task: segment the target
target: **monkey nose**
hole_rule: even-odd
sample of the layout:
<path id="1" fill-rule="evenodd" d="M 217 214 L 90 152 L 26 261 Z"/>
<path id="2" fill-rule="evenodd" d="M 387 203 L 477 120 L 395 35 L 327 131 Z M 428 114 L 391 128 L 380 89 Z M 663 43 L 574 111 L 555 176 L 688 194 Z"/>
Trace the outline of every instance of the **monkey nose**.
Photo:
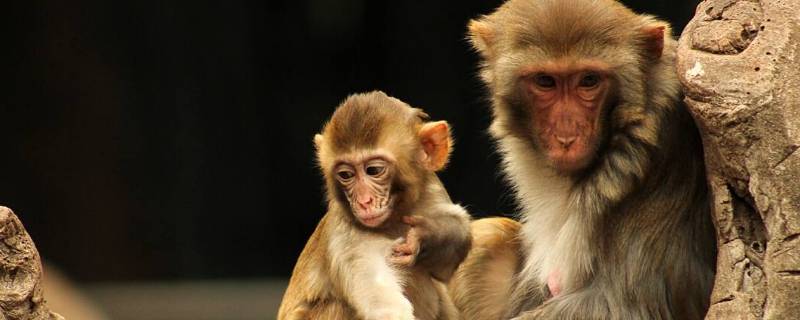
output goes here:
<path id="1" fill-rule="evenodd" d="M 562 144 L 563 147 L 568 147 L 575 141 L 577 137 L 576 136 L 572 136 L 568 137 L 560 136 L 556 135 L 555 137 L 557 141 Z"/>
<path id="2" fill-rule="evenodd" d="M 373 200 L 372 197 L 363 197 L 365 198 L 358 199 L 357 203 L 361 209 L 368 209 L 370 204 L 374 201 Z"/>

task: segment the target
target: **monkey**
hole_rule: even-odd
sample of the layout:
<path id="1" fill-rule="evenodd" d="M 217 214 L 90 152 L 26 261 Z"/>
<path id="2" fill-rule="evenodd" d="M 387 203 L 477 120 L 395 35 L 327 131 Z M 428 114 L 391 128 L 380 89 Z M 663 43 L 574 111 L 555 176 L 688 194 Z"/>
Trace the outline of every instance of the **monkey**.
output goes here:
<path id="1" fill-rule="evenodd" d="M 278 320 L 309 319 L 419 320 L 446 320 L 459 318 L 445 286 L 468 251 L 471 243 L 470 216 L 462 206 L 453 203 L 436 173 L 446 165 L 453 144 L 448 123 L 444 121 L 430 121 L 426 113 L 380 91 L 351 95 L 336 109 L 321 133 L 315 136 L 318 163 L 325 181 L 328 209 L 300 254 L 278 312 Z"/>
<path id="2" fill-rule="evenodd" d="M 510 291 L 513 285 L 512 278 L 519 266 L 521 251 L 521 243 L 519 235 L 521 224 L 514 220 L 506 218 L 493 217 L 474 220 L 471 224 L 472 241 L 473 245 L 467 256 L 457 270 L 448 286 L 449 292 L 457 308 L 463 319 L 486 319 L 490 320 L 503 319 L 506 310 L 510 310 Z"/>
<path id="3" fill-rule="evenodd" d="M 508 0 L 492 13 L 475 19 L 468 24 L 468 39 L 480 57 L 479 76 L 489 92 L 492 114 L 489 131 L 502 158 L 502 169 L 520 207 L 519 222 L 500 219 L 473 222 L 472 229 L 484 232 L 474 237 L 472 249 L 450 283 L 450 292 L 464 319 L 702 319 L 708 309 L 717 251 L 701 143 L 695 122 L 684 106 L 675 68 L 676 41 L 671 37 L 670 25 L 652 16 L 636 13 L 614 0 Z"/>

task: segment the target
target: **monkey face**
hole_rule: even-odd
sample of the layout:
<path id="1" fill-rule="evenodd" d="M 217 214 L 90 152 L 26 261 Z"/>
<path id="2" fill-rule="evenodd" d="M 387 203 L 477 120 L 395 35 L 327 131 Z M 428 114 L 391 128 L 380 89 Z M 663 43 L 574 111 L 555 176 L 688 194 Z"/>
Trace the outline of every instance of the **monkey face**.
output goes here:
<path id="1" fill-rule="evenodd" d="M 428 179 L 435 178 L 435 172 L 442 169 L 448 161 L 452 143 L 449 126 L 445 121 L 427 121 L 428 117 L 422 110 L 413 108 L 399 100 L 380 92 L 352 95 L 339 106 L 320 134 L 315 135 L 314 141 L 317 148 L 317 155 L 325 180 L 328 199 L 347 211 L 358 224 L 368 228 L 378 228 L 389 227 L 389 221 L 396 222 L 403 216 L 408 214 L 422 193 Z"/>
<path id="2" fill-rule="evenodd" d="M 343 161 L 335 167 L 334 172 L 338 184 L 348 203 L 355 218 L 363 225 L 370 228 L 378 227 L 391 216 L 393 204 L 391 189 L 394 172 L 393 162 L 384 156 L 373 155 L 350 161 Z"/>
<path id="3" fill-rule="evenodd" d="M 611 83 L 606 68 L 594 63 L 581 64 L 549 63 L 543 67 L 529 68 L 522 73 L 519 79 L 520 89 L 525 99 L 525 108 L 529 108 L 531 136 L 545 157 L 557 171 L 567 174 L 578 171 L 589 165 L 594 158 L 600 138 L 602 112 L 605 107 Z"/>

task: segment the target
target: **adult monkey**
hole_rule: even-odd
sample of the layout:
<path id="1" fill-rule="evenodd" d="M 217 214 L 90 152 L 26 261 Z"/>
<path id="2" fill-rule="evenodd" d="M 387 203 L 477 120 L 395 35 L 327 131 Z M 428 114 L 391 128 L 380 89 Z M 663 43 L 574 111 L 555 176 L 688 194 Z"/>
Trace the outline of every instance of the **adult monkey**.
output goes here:
<path id="1" fill-rule="evenodd" d="M 714 230 L 710 216 L 701 145 L 694 122 L 681 103 L 681 93 L 674 69 L 675 40 L 671 39 L 669 25 L 650 16 L 637 14 L 613 0 L 510 0 L 491 14 L 469 22 L 469 38 L 482 57 L 481 77 L 489 89 L 493 106 L 493 121 L 490 130 L 503 157 L 505 171 L 522 209 L 522 225 L 503 219 L 480 220 L 473 223 L 473 248 L 449 288 L 465 319 L 702 319 L 708 306 L 716 255 Z"/>

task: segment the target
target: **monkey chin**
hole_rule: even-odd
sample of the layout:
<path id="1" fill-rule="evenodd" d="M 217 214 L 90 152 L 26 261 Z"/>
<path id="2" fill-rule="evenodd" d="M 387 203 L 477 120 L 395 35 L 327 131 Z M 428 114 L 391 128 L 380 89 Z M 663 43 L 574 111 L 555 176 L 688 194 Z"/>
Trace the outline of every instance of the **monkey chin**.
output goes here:
<path id="1" fill-rule="evenodd" d="M 553 167 L 559 174 L 566 175 L 570 175 L 580 171 L 589 165 L 591 158 L 592 150 L 589 148 L 581 144 L 577 144 L 566 148 L 559 146 L 548 147 L 547 157 Z"/>

